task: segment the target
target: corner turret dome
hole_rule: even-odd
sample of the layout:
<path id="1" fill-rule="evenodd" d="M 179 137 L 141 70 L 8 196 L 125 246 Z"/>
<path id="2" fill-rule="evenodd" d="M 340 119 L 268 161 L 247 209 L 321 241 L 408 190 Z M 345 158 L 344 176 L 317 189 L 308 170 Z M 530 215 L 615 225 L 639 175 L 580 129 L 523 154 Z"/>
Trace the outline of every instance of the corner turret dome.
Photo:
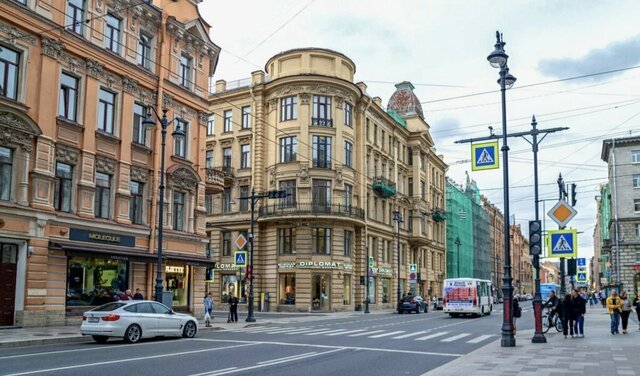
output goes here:
<path id="1" fill-rule="evenodd" d="M 386 109 L 391 109 L 404 118 L 417 115 L 424 120 L 424 116 L 421 104 L 414 92 L 415 87 L 409 81 L 404 81 L 395 85 L 396 90 L 390 98 Z"/>

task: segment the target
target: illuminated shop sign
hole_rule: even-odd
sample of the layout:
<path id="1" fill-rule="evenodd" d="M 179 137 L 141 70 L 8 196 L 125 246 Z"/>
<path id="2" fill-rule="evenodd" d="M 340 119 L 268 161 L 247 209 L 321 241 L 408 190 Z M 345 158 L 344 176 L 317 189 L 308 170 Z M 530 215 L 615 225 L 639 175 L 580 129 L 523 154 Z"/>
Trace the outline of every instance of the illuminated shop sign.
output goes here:
<path id="1" fill-rule="evenodd" d="M 182 266 L 174 266 L 166 265 L 165 268 L 165 272 L 169 273 L 184 274 L 184 267 Z"/>
<path id="2" fill-rule="evenodd" d="M 333 261 L 300 261 L 298 262 L 290 262 L 278 263 L 278 268 L 281 269 L 320 269 L 341 270 L 345 270 L 349 271 L 353 270 L 353 265 L 345 263 Z"/>
<path id="3" fill-rule="evenodd" d="M 238 269 L 238 268 L 235 264 L 231 263 L 218 263 L 215 268 L 216 270 L 220 270 L 237 271 Z"/>
<path id="4" fill-rule="evenodd" d="M 69 240 L 115 245 L 127 247 L 135 247 L 135 237 L 109 233 L 98 232 L 90 230 L 71 228 L 69 232 Z"/>

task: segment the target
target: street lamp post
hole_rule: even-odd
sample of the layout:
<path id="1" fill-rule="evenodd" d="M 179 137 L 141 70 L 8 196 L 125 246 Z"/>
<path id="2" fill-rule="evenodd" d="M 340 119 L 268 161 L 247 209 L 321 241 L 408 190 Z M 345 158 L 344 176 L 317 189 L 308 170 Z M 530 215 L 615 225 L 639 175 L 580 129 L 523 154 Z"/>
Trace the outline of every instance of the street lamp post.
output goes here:
<path id="1" fill-rule="evenodd" d="M 403 219 L 399 211 L 393 211 L 393 219 L 397 224 L 397 252 L 398 256 L 397 269 L 397 299 L 399 302 L 401 298 L 400 275 L 400 224 L 403 223 Z"/>
<path id="2" fill-rule="evenodd" d="M 460 278 L 460 248 L 461 242 L 459 238 L 460 237 L 456 237 L 455 243 L 457 247 L 457 278 Z"/>
<path id="3" fill-rule="evenodd" d="M 501 88 L 502 120 L 503 144 L 501 150 L 503 153 L 503 173 L 504 215 L 505 261 L 503 281 L 503 317 L 501 347 L 515 347 L 515 342 L 513 322 L 512 301 L 513 291 L 511 271 L 510 241 L 509 222 L 510 215 L 509 208 L 509 188 L 508 165 L 508 154 L 509 148 L 507 142 L 506 93 L 507 89 L 512 87 L 516 80 L 514 76 L 509 73 L 509 69 L 507 64 L 508 56 L 505 52 L 504 47 L 505 44 L 499 31 L 496 31 L 496 42 L 494 51 L 486 58 L 492 67 L 500 69 L 498 82 Z"/>
<path id="4" fill-rule="evenodd" d="M 159 207 L 158 224 L 157 247 L 157 268 L 155 291 L 155 300 L 162 303 L 163 287 L 162 267 L 163 239 L 164 194 L 165 186 L 164 182 L 165 166 L 165 150 L 167 129 L 169 125 L 175 121 L 175 118 L 169 121 L 166 115 L 169 109 L 165 108 L 162 109 L 162 116 L 160 116 L 153 106 L 148 106 L 146 116 L 142 123 L 146 128 L 155 128 L 156 122 L 153 117 L 154 115 L 159 120 L 161 127 L 161 165 L 159 191 Z M 185 134 L 178 123 L 172 135 L 176 140 L 185 139 Z"/>

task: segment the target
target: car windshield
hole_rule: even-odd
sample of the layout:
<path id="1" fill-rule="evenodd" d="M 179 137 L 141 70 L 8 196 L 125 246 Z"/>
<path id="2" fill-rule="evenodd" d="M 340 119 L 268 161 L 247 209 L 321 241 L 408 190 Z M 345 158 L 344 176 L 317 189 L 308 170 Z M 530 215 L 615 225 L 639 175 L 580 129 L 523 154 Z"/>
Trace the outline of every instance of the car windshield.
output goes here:
<path id="1" fill-rule="evenodd" d="M 93 309 L 92 311 L 103 312 L 112 311 L 126 305 L 126 303 L 122 303 L 114 302 L 112 303 L 108 303 Z"/>

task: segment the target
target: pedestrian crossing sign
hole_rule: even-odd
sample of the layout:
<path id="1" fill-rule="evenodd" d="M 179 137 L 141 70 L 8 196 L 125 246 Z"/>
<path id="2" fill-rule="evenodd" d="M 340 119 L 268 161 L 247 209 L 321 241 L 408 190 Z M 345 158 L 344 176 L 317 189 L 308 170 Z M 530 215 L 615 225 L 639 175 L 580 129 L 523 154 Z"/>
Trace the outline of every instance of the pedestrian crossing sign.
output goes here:
<path id="1" fill-rule="evenodd" d="M 245 267 L 246 265 L 247 256 L 247 252 L 245 251 L 236 251 L 234 254 L 235 263 L 236 267 Z"/>
<path id="2" fill-rule="evenodd" d="M 547 240 L 547 248 L 549 251 L 548 257 L 554 258 L 558 258 L 562 257 L 567 258 L 577 257 L 577 229 L 569 229 L 567 230 L 552 230 L 548 231 Z"/>
<path id="3" fill-rule="evenodd" d="M 499 169 L 499 164 L 498 141 L 492 141 L 492 142 L 473 144 L 471 145 L 472 163 L 472 171 L 495 169 Z"/>

